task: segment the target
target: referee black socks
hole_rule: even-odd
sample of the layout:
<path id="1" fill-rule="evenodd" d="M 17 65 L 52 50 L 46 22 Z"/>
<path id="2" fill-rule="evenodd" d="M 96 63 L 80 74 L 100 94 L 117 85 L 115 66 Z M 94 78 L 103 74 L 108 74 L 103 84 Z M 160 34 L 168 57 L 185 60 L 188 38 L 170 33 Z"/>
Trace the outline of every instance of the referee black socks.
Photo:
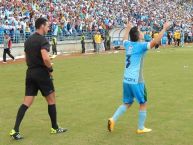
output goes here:
<path id="1" fill-rule="evenodd" d="M 26 111 L 27 111 L 28 107 L 29 106 L 23 105 L 25 104 L 22 104 L 19 109 L 17 115 L 15 124 L 14 129 L 16 132 L 19 132 L 19 128 L 24 116 Z M 51 105 L 48 105 L 48 112 L 51 120 L 52 126 L 52 128 L 57 129 L 58 129 L 57 121 L 57 117 L 56 106 L 55 104 Z"/>
<path id="2" fill-rule="evenodd" d="M 25 105 L 23 104 L 22 104 L 19 109 L 17 115 L 15 124 L 14 129 L 16 132 L 19 132 L 19 127 L 24 116 L 26 111 L 28 108 L 29 107 Z"/>
<path id="3" fill-rule="evenodd" d="M 57 129 L 58 129 L 57 121 L 57 117 L 56 106 L 55 104 L 51 105 L 48 105 L 48 112 L 51 120 L 52 126 L 52 128 Z"/>

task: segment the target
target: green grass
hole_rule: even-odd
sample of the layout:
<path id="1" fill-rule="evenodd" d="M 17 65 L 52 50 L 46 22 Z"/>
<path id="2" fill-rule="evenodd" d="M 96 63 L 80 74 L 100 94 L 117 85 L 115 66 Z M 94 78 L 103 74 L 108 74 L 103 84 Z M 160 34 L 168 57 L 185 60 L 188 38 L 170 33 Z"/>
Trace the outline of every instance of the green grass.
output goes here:
<path id="1" fill-rule="evenodd" d="M 49 135 L 50 123 L 47 111 L 47 105 L 43 97 L 37 96 L 34 103 L 27 113 L 21 126 L 21 132 L 25 138 L 24 140 L 17 142 L 10 139 L 8 134 L 14 123 L 17 110 L 23 98 L 24 90 L 24 77 L 26 68 L 25 64 L 5 65 L 0 65 L 0 145 L 192 145 L 193 128 L 193 112 L 192 108 L 193 98 L 193 49 L 189 48 L 184 48 L 174 49 L 164 49 L 160 52 L 154 51 L 150 51 L 147 56 L 145 63 L 144 74 L 148 91 L 148 116 L 146 126 L 152 128 L 154 132 L 143 135 L 136 135 L 137 120 L 138 114 L 138 105 L 137 103 L 123 116 L 119 120 L 113 133 L 108 133 L 106 127 L 107 120 L 121 103 L 122 95 L 122 79 L 124 63 L 124 53 L 117 54 L 97 55 L 76 57 L 63 59 L 59 58 L 54 60 L 55 66 L 55 71 L 54 75 L 57 94 L 58 119 L 61 126 L 69 128 L 69 132 L 61 135 Z"/>

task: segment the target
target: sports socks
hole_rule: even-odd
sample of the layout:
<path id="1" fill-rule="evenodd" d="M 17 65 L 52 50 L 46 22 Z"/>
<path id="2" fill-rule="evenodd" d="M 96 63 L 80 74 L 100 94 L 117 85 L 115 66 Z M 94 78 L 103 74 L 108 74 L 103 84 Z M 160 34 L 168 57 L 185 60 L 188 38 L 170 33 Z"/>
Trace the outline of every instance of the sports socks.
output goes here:
<path id="1" fill-rule="evenodd" d="M 15 124 L 14 129 L 16 132 L 19 132 L 19 129 L 21 122 L 22 121 L 26 111 L 27 111 L 28 107 L 29 106 L 27 106 L 23 104 L 22 104 L 19 109 L 17 115 Z"/>
<path id="2" fill-rule="evenodd" d="M 125 105 L 121 105 L 116 111 L 113 116 L 114 117 L 112 117 L 115 122 L 116 122 L 121 115 L 126 112 L 127 108 L 127 106 Z"/>
<path id="3" fill-rule="evenodd" d="M 56 118 L 57 114 L 56 109 L 56 105 L 54 104 L 52 105 L 48 105 L 48 112 L 51 120 L 52 126 L 52 128 L 57 129 L 58 129 L 57 120 L 57 116 Z"/>
<path id="4" fill-rule="evenodd" d="M 145 119 L 146 121 L 147 111 L 145 110 L 140 110 L 139 113 L 138 127 L 138 129 L 143 130 L 144 129 Z"/>

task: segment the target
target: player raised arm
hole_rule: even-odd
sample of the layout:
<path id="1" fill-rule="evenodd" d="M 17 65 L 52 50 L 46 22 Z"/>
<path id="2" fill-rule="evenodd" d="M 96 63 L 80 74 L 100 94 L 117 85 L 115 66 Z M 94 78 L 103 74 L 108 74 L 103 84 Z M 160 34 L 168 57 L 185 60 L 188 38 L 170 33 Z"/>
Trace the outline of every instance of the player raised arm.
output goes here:
<path id="1" fill-rule="evenodd" d="M 163 27 L 162 31 L 159 33 L 158 37 L 157 37 L 150 42 L 150 48 L 154 48 L 157 44 L 159 44 L 165 32 L 170 28 L 171 24 L 170 22 L 166 22 Z"/>
<path id="2" fill-rule="evenodd" d="M 129 39 L 129 33 L 132 27 L 132 26 L 131 22 L 127 22 L 126 30 L 124 35 L 123 40 L 124 41 Z"/>

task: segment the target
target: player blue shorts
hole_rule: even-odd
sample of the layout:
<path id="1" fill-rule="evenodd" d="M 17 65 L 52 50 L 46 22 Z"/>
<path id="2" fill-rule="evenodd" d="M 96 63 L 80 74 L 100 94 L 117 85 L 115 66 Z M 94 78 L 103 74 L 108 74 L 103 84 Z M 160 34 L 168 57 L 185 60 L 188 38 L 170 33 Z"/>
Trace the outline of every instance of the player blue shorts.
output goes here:
<path id="1" fill-rule="evenodd" d="M 144 83 L 134 84 L 123 83 L 123 103 L 130 104 L 132 104 L 134 101 L 134 97 L 138 102 L 140 104 L 145 104 L 147 101 L 147 94 L 146 90 L 145 85 Z"/>

